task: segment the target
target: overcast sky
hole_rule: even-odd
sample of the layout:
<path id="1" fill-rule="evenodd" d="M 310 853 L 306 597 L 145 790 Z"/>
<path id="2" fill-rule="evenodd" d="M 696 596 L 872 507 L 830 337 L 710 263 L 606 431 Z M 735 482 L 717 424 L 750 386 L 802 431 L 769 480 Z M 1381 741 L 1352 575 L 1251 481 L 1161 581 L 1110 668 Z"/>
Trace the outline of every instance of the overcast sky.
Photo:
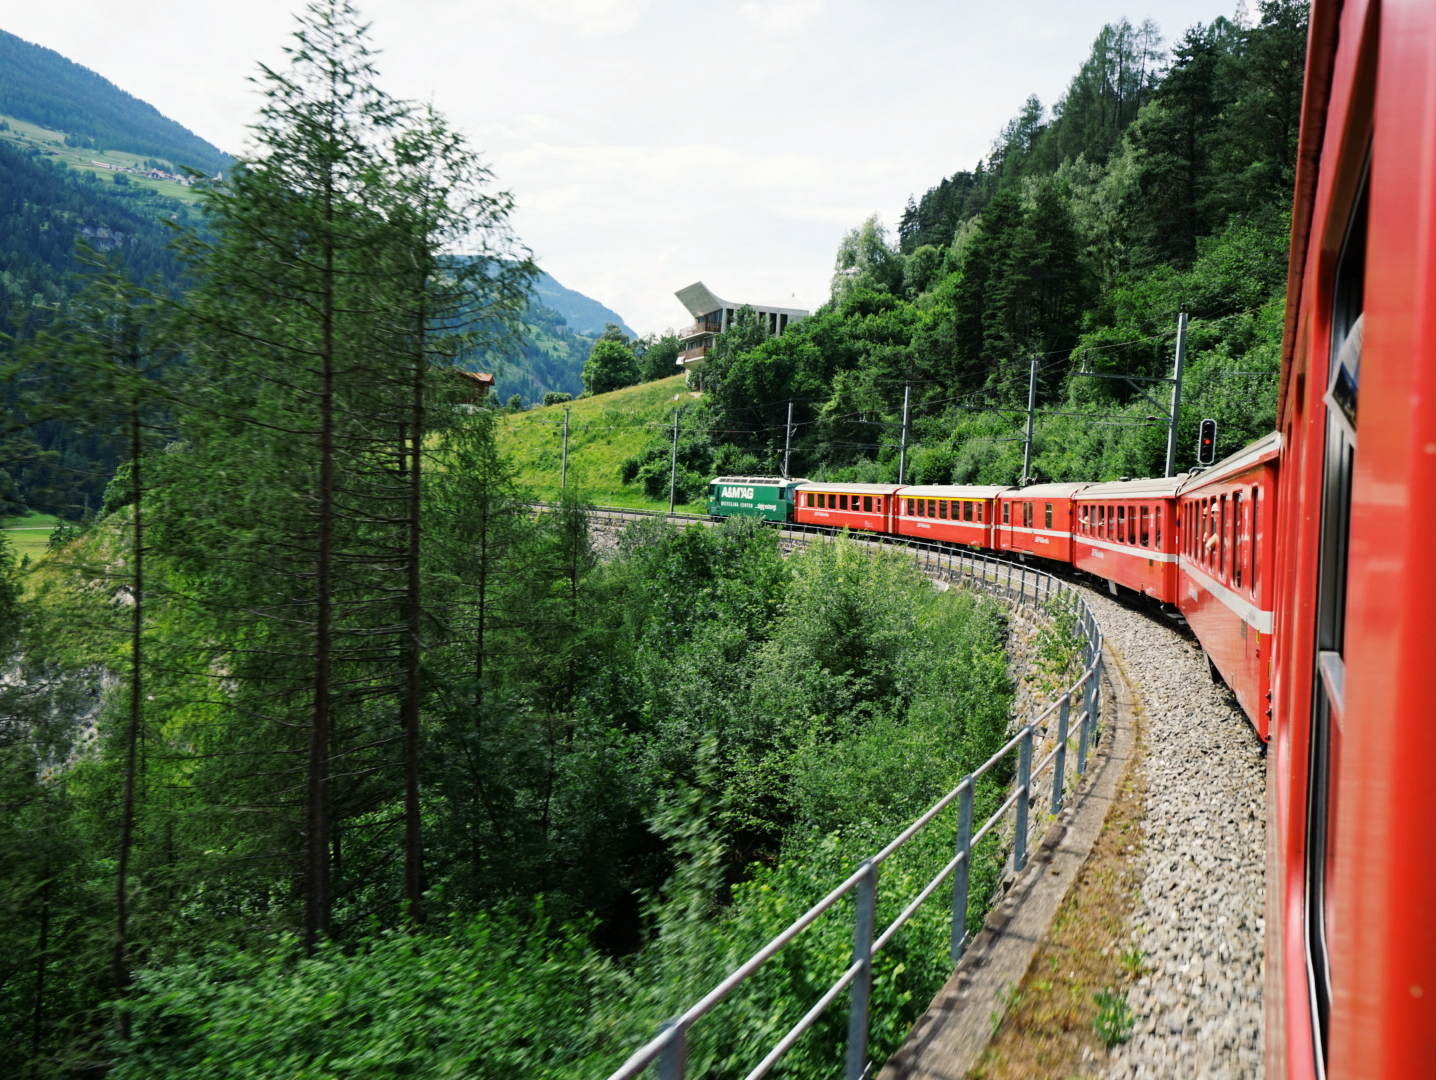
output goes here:
<path id="1" fill-rule="evenodd" d="M 1146 0 L 1140 8 L 1115 0 L 615 0 L 366 0 L 359 9 L 372 23 L 385 88 L 395 96 L 429 99 L 472 136 L 518 204 L 515 226 L 542 266 L 563 283 L 611 306 L 642 334 L 689 321 L 673 292 L 699 278 L 726 300 L 814 308 L 826 299 L 836 247 L 843 233 L 874 212 L 893 227 L 907 198 L 984 156 L 996 133 L 1031 92 L 1050 105 L 1061 93 L 1105 21 L 1154 18 L 1169 41 L 1193 23 L 1232 13 L 1236 0 Z M 16 0 L 0 18 L 0 27 L 88 66 L 227 151 L 242 151 L 256 101 L 247 80 L 258 61 L 276 62 L 300 0 Z"/>

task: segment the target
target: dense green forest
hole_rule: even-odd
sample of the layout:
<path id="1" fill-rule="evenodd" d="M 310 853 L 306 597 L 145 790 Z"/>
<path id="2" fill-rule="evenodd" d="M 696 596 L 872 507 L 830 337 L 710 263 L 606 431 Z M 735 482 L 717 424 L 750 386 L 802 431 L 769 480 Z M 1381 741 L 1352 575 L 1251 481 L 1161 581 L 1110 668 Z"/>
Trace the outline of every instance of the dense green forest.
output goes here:
<path id="1" fill-rule="evenodd" d="M 1177 442 L 1179 470 L 1194 464 L 1199 419 L 1217 418 L 1222 455 L 1273 429 L 1290 214 L 1308 8 L 1299 0 L 1264 0 L 1252 27 L 1223 18 L 1190 28 L 1166 49 L 1152 23 L 1105 26 L 1064 95 L 1049 109 L 1031 97 L 998 136 L 987 159 L 943 179 L 906 207 L 893 237 L 873 218 L 851 232 L 838 250 L 831 302 L 778 339 L 750 320 L 722 338 L 703 375 L 705 401 L 686 410 L 681 450 L 688 496 L 714 471 L 775 472 L 781 465 L 789 402 L 794 403 L 793 473 L 821 479 L 896 481 L 904 389 L 910 388 L 912 407 L 907 483 L 1017 483 L 1022 475 L 1023 434 L 1031 361 L 1038 359 L 1033 477 L 1083 481 L 1162 474 L 1170 398 L 1171 376 L 1178 312 L 1191 318 Z M 669 451 L 658 441 L 628 469 L 634 476 Z"/>
<path id="2" fill-rule="evenodd" d="M 119 150 L 159 160 L 171 166 L 172 173 L 187 167 L 211 176 L 229 167 L 230 157 L 150 105 L 130 95 L 95 72 L 68 59 L 54 51 L 0 30 L 0 114 L 17 117 L 66 134 L 77 141 L 72 144 Z"/>
<path id="3" fill-rule="evenodd" d="M 495 444 L 496 410 L 467 404 L 455 369 L 513 349 L 531 330 L 533 264 L 507 225 L 513 203 L 443 116 L 380 90 L 360 18 L 343 0 L 317 0 L 302 15 L 291 69 L 268 76 L 256 130 L 262 153 L 201 193 L 202 218 L 175 224 L 185 289 L 140 286 L 117 260 L 96 265 L 4 359 L 14 422 L 4 433 L 6 460 L 43 460 L 42 427 L 55 423 L 119 462 L 83 530 L 58 526 L 45 558 L 21 564 L 0 548 L 0 1022 L 0 1074 L 38 1076 L 595 1076 L 614 1066 L 699 987 L 718 978 L 1005 740 L 1011 703 L 1002 605 L 931 586 L 908 559 L 840 542 L 784 557 L 775 534 L 747 522 L 683 531 L 659 521 L 597 538 L 577 493 L 537 514 Z M 695 1075 L 723 1075 L 756 1057 L 849 961 L 849 923 L 836 919 L 813 932 L 694 1036 Z M 885 1055 L 947 974 L 945 913 L 935 904 L 881 955 L 873 1052 Z M 883 915 L 891 916 L 950 855 L 953 835 L 936 828 L 884 867 Z M 790 1059 L 793 1075 L 823 1076 L 842 1052 L 837 1013 Z M 642 369 L 673 342 L 634 343 L 615 325 L 594 352 Z M 1072 659 L 1059 625 L 1045 646 L 1048 679 L 1067 678 Z M 974 867 L 976 895 L 990 894 L 1000 866 L 995 836 Z M 995 771 L 977 793 L 979 814 L 999 803 L 1010 778 Z"/>

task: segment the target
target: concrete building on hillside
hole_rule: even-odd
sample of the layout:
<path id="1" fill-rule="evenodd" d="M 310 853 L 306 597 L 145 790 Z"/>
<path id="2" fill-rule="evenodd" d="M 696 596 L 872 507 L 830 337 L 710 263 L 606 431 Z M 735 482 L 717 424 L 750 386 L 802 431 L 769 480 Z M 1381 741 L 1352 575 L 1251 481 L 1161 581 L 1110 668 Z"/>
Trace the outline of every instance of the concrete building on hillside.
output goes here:
<path id="1" fill-rule="evenodd" d="M 700 281 L 680 290 L 675 294 L 695 319 L 693 324 L 679 332 L 680 348 L 677 365 L 690 374 L 702 367 L 717 337 L 728 329 L 742 304 L 719 298 Z M 781 335 L 792 324 L 808 316 L 811 312 L 794 308 L 751 304 L 759 318 L 767 322 L 769 333 L 774 336 Z"/>

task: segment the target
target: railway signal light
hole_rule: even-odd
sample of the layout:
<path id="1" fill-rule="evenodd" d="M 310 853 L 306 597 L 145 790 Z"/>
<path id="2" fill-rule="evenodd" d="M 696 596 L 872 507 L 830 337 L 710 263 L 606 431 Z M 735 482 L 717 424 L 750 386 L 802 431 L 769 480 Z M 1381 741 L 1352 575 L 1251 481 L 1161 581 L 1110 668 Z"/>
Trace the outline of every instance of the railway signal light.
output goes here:
<path id="1" fill-rule="evenodd" d="M 1211 465 L 1215 459 L 1215 449 L 1217 429 L 1216 420 L 1208 418 L 1201 421 L 1200 427 L 1197 458 L 1199 464 L 1204 466 Z"/>

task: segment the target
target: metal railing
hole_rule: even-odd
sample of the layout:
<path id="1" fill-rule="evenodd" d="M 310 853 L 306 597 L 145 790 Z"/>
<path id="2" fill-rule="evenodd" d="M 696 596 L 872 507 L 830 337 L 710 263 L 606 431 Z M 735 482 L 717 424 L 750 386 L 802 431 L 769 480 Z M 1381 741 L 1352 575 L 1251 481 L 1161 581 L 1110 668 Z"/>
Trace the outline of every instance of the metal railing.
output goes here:
<path id="1" fill-rule="evenodd" d="M 1073 705 L 1077 703 L 1075 773 L 1079 779 L 1086 771 L 1089 752 L 1096 742 L 1100 714 L 1103 635 L 1090 608 L 1073 585 L 1043 570 L 973 551 L 885 535 L 852 538 L 860 543 L 911 548 L 919 568 L 933 577 L 964 580 L 1021 606 L 1055 605 L 1074 617 L 1084 668 L 1078 680 L 1011 736 L 1005 745 L 967 776 L 886 846 L 684 1012 L 664 1023 L 655 1037 L 632 1054 L 608 1079 L 621 1080 L 638 1076 L 656 1062 L 659 1080 L 682 1080 L 686 1072 L 689 1029 L 850 892 L 855 892 L 854 946 L 850 965 L 747 1075 L 745 1080 L 762 1078 L 844 991 L 851 987 L 846 1060 L 846 1080 L 861 1080 L 869 1074 L 868 1045 L 873 958 L 944 883 L 951 877 L 950 961 L 956 967 L 970 943 L 967 927 L 973 850 L 1014 811 L 1011 866 L 1014 876 L 1026 867 L 1031 841 L 1030 809 L 1038 802 L 1037 781 L 1051 767 L 1049 812 L 1056 816 L 1064 802 Z M 956 802 L 956 839 L 953 857 L 879 934 L 874 935 L 879 866 Z M 973 832 L 973 803 L 977 782 L 1015 751 L 1017 755 L 1016 781 L 1007 799 Z M 654 516 L 703 521 L 702 515 L 667 515 L 644 511 L 597 508 L 591 512 L 600 519 L 629 520 Z M 831 538 L 843 530 L 808 525 L 772 523 L 784 532 L 808 539 Z M 1034 742 L 1043 733 L 1052 734 L 1052 748 L 1034 765 Z"/>

